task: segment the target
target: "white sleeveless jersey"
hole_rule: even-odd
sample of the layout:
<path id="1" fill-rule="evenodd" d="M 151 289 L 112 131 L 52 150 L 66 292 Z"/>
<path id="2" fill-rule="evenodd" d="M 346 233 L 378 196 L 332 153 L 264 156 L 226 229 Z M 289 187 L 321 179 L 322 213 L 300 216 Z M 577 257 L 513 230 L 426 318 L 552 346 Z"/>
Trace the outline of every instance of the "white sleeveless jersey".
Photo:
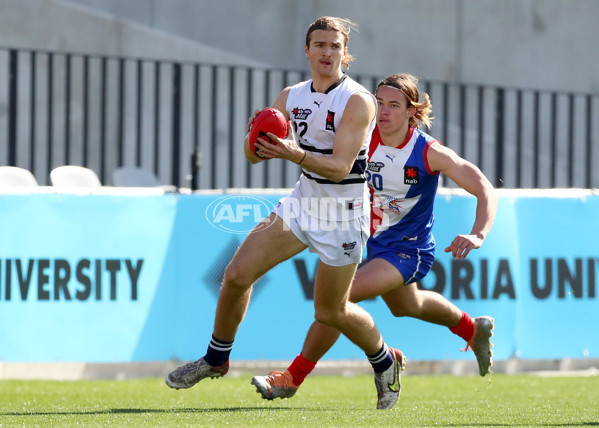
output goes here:
<path id="1" fill-rule="evenodd" d="M 363 92 L 372 96 L 368 90 L 345 74 L 344 77 L 330 87 L 323 93 L 313 91 L 312 80 L 293 85 L 288 95 L 286 110 L 292 122 L 298 143 L 301 148 L 318 156 L 332 156 L 336 129 L 339 127 L 347 102 L 352 95 Z M 369 214 L 368 192 L 366 184 L 365 172 L 367 163 L 368 149 L 375 124 L 374 118 L 363 146 L 348 176 L 338 183 L 304 169 L 294 191 L 295 195 L 302 199 L 302 208 L 310 215 L 329 220 L 347 220 Z"/>

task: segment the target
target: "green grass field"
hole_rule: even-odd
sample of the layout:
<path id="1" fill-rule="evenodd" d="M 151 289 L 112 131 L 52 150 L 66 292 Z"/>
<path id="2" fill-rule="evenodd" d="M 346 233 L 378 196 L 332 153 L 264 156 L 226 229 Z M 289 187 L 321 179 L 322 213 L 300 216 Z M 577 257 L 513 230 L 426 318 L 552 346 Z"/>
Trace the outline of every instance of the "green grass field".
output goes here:
<path id="1" fill-rule="evenodd" d="M 542 377 L 522 375 L 494 375 L 490 378 L 443 376 L 406 376 L 402 377 L 402 396 L 393 411 L 377 411 L 373 379 L 368 376 L 343 377 L 327 376 L 311 376 L 292 399 L 269 401 L 262 400 L 251 385 L 249 376 L 204 381 L 189 390 L 170 390 L 160 378 L 119 381 L 0 381 L 0 427 L 29 426 L 57 427 L 80 426 L 261 426 L 452 426 L 599 426 L 599 376 L 579 377 Z"/>

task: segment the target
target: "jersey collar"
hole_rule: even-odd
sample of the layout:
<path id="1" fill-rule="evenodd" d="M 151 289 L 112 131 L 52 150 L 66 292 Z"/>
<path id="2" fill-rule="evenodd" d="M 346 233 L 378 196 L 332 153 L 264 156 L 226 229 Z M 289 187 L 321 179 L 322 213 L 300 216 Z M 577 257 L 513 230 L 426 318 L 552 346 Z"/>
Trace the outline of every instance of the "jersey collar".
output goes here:
<path id="1" fill-rule="evenodd" d="M 404 142 L 394 148 L 399 149 L 401 149 L 405 147 L 411 139 L 413 135 L 414 131 L 414 128 L 410 126 L 408 134 Z M 379 131 L 378 126 L 377 126 L 374 131 L 373 136 L 373 140 L 375 139 L 379 140 L 382 145 L 387 146 L 387 144 L 385 144 L 380 136 L 380 132 Z"/>
<path id="2" fill-rule="evenodd" d="M 408 134 L 404 142 L 398 146 L 396 147 L 399 149 L 401 149 L 405 147 L 411 139 L 413 135 L 414 129 L 414 128 L 410 126 Z"/>
<path id="3" fill-rule="evenodd" d="M 335 82 L 325 90 L 324 94 L 327 94 L 339 86 L 347 77 L 346 73 L 345 75 L 344 73 L 343 75 L 340 79 Z M 316 92 L 313 86 L 313 81 L 312 81 L 310 86 L 311 90 L 312 93 Z"/>

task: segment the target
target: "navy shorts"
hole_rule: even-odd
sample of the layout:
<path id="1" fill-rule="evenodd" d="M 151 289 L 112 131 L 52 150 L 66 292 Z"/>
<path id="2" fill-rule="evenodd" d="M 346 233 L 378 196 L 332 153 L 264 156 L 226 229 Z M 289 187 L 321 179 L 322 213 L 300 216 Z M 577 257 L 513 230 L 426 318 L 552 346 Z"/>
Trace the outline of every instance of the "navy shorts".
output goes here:
<path id="1" fill-rule="evenodd" d="M 381 248 L 375 249 L 369 245 L 367 247 L 367 261 L 378 258 L 386 260 L 394 266 L 401 274 L 404 279 L 405 285 L 418 281 L 425 277 L 432 267 L 434 260 L 435 245 L 433 244 L 428 247 L 422 248 L 406 249 L 396 250 L 388 248 Z"/>

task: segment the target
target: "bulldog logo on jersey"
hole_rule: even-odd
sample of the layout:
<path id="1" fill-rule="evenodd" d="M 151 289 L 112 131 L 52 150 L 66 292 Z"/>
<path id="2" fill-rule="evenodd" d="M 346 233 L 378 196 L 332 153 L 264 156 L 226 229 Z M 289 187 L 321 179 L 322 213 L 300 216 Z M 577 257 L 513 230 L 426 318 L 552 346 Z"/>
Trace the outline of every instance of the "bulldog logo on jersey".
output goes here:
<path id="1" fill-rule="evenodd" d="M 336 113 L 329 110 L 328 109 L 326 120 L 326 124 L 325 128 L 326 130 L 335 131 L 334 120 L 335 114 Z"/>
<path id="2" fill-rule="evenodd" d="M 296 107 L 291 112 L 295 120 L 306 120 L 308 116 L 313 112 L 311 111 L 313 110 Z"/>
<path id="3" fill-rule="evenodd" d="M 419 184 L 419 171 L 418 167 L 405 165 L 404 170 L 404 184 L 415 185 Z"/>

